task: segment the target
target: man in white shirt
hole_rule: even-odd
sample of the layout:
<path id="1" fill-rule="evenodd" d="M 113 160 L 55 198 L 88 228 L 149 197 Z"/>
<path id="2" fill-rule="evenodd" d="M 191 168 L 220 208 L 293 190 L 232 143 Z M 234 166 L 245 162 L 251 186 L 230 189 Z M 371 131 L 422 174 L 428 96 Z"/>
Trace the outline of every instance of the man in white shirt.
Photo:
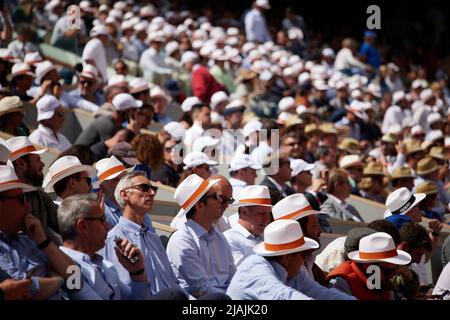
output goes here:
<path id="1" fill-rule="evenodd" d="M 268 0 L 256 0 L 253 6 L 253 9 L 248 12 L 245 17 L 245 28 L 247 41 L 264 42 L 271 40 L 268 30 L 265 17 L 264 18 L 263 12 L 271 8 Z"/>
<path id="2" fill-rule="evenodd" d="M 401 124 L 404 118 L 410 115 L 407 111 L 409 105 L 406 99 L 406 94 L 402 91 L 397 91 L 393 94 L 392 101 L 393 105 L 388 108 L 385 113 L 381 130 L 384 134 L 388 133 L 391 127 L 396 124 Z"/>
<path id="3" fill-rule="evenodd" d="M 166 40 L 165 37 L 158 32 L 155 32 L 149 35 L 150 43 L 150 47 L 142 53 L 139 63 L 140 68 L 142 69 L 145 80 L 158 85 L 163 85 L 170 76 L 172 72 L 172 70 L 165 62 L 166 55 L 163 49 Z"/>
<path id="4" fill-rule="evenodd" d="M 338 53 L 336 57 L 334 66 L 336 71 L 342 71 L 344 70 L 349 72 L 353 72 L 352 69 L 358 69 L 358 71 L 364 71 L 371 68 L 369 66 L 363 63 L 356 58 L 355 58 L 354 54 L 356 51 L 356 43 L 353 39 L 347 38 L 342 41 L 342 49 Z"/>
<path id="5" fill-rule="evenodd" d="M 38 113 L 37 120 L 39 124 L 38 128 L 31 133 L 29 137 L 30 141 L 34 144 L 56 149 L 62 152 L 68 149 L 72 145 L 65 136 L 59 132 L 63 126 L 64 120 L 64 110 L 58 100 L 53 95 L 46 95 L 37 101 L 36 105 Z"/>
<path id="6" fill-rule="evenodd" d="M 233 199 L 239 199 L 242 190 L 247 186 L 255 184 L 255 180 L 257 176 L 256 171 L 257 170 L 261 169 L 261 165 L 257 164 L 253 161 L 249 155 L 241 154 L 236 154 L 232 159 L 230 163 L 230 177 L 229 181 L 233 189 Z"/>
<path id="7" fill-rule="evenodd" d="M 91 30 L 90 35 L 92 38 L 86 45 L 83 51 L 82 58 L 83 62 L 94 65 L 98 70 L 102 79 L 101 80 L 102 83 L 107 83 L 108 76 L 107 75 L 107 58 L 106 53 L 105 46 L 108 40 L 108 35 L 106 27 L 103 25 L 97 25 Z"/>
<path id="8" fill-rule="evenodd" d="M 190 128 L 186 130 L 185 138 L 184 142 L 187 147 L 190 148 L 195 140 L 201 136 L 202 136 L 205 131 L 206 130 L 211 127 L 211 110 L 209 104 L 197 104 L 192 107 L 192 114 L 193 124 Z"/>

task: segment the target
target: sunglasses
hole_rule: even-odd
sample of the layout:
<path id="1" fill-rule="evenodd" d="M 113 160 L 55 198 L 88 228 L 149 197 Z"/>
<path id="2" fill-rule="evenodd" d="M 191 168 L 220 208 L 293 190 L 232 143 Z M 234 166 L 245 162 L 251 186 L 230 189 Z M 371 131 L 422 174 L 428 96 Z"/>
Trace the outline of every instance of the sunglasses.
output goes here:
<path id="1" fill-rule="evenodd" d="M 81 219 L 93 221 L 97 220 L 101 222 L 101 223 L 105 223 L 107 219 L 105 215 L 103 215 L 99 217 L 89 217 L 83 218 Z"/>
<path id="2" fill-rule="evenodd" d="M 0 199 L 15 199 L 22 205 L 24 205 L 25 204 L 26 196 L 23 192 L 22 194 L 14 196 L 6 196 L 0 197 Z"/>
<path id="3" fill-rule="evenodd" d="M 203 196 L 201 200 L 206 200 L 210 198 L 214 199 L 215 200 L 221 201 L 223 202 L 222 198 L 221 197 L 221 196 L 216 193 L 211 194 L 206 196 Z"/>
<path id="4" fill-rule="evenodd" d="M 226 198 L 222 196 L 220 196 L 222 199 L 222 204 L 230 204 L 234 203 L 235 199 L 233 197 L 227 198 Z"/>
<path id="5" fill-rule="evenodd" d="M 141 184 L 133 186 L 124 189 L 122 190 L 133 189 L 137 189 L 145 193 L 147 193 L 150 189 L 156 194 L 158 190 L 158 187 L 154 186 L 150 184 L 146 184 L 145 183 Z"/>
<path id="6" fill-rule="evenodd" d="M 84 80 L 80 80 L 79 83 L 82 85 L 86 84 L 91 85 L 94 83 L 91 81 Z"/>

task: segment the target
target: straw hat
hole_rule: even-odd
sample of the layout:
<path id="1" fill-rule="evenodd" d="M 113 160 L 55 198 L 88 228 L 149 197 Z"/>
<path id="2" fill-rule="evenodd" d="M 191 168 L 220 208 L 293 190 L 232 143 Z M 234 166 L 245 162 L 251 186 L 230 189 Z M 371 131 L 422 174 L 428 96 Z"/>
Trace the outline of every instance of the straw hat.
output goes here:
<path id="1" fill-rule="evenodd" d="M 115 156 L 111 156 L 110 158 L 105 158 L 98 161 L 95 166 L 100 184 L 105 181 L 113 179 L 117 177 L 122 173 L 127 171 L 125 167 Z"/>
<path id="2" fill-rule="evenodd" d="M 28 192 L 36 190 L 36 188 L 30 185 L 26 184 L 20 182 L 14 170 L 14 167 L 12 167 L 8 165 L 0 165 L 0 193 L 3 192 L 10 190 L 17 189 L 22 189 L 24 193 L 25 192 Z"/>
<path id="3" fill-rule="evenodd" d="M 9 160 L 12 162 L 25 155 L 29 154 L 33 154 L 40 155 L 47 151 L 49 149 L 47 148 L 37 150 L 34 145 L 30 142 L 29 138 L 25 136 L 19 136 L 8 139 L 7 142 L 10 148 L 11 152 L 9 156 Z"/>
<path id="4" fill-rule="evenodd" d="M 54 184 L 63 179 L 67 177 L 76 173 L 83 172 L 87 172 L 90 177 L 97 175 L 97 170 L 91 166 L 87 165 L 82 165 L 78 158 L 74 156 L 63 156 L 55 161 L 49 168 L 48 172 L 43 182 L 43 187 L 45 192 L 48 193 L 54 192 L 53 188 Z"/>
<path id="5" fill-rule="evenodd" d="M 409 178 L 413 179 L 415 178 L 412 174 L 412 172 L 410 168 L 406 166 L 402 166 L 404 167 L 398 167 L 393 170 L 390 176 L 391 178 L 391 180 L 398 179 L 402 179 Z"/>
<path id="6" fill-rule="evenodd" d="M 364 168 L 363 175 L 366 176 L 384 176 L 383 166 L 381 163 L 371 162 Z"/>
<path id="7" fill-rule="evenodd" d="M 320 213 L 322 212 L 313 209 L 309 202 L 303 194 L 297 193 L 298 194 L 293 194 L 281 200 L 272 207 L 272 213 L 274 220 L 287 219 L 294 220 L 298 220 L 307 216 Z"/>
<path id="8" fill-rule="evenodd" d="M 258 244 L 253 249 L 256 254 L 262 256 L 278 256 L 308 250 L 319 248 L 319 244 L 310 238 L 304 237 L 300 225 L 297 221 L 280 219 L 282 220 L 274 221 L 267 226 L 264 231 L 264 242 Z"/>
<path id="9" fill-rule="evenodd" d="M 427 195 L 436 194 L 439 192 L 435 183 L 431 181 L 426 181 L 419 184 L 415 187 L 416 191 L 416 192 L 423 193 Z"/>
<path id="10" fill-rule="evenodd" d="M 382 232 L 377 232 L 360 239 L 359 250 L 347 253 L 349 258 L 354 261 L 363 263 L 378 262 L 385 262 L 398 265 L 408 265 L 411 261 L 411 256 L 406 252 L 401 250 L 397 250 L 394 242 L 392 238 L 389 234 Z"/>
<path id="11" fill-rule="evenodd" d="M 353 155 L 347 155 L 343 157 L 342 158 L 339 162 L 339 167 L 342 169 L 346 169 L 352 167 L 364 167 L 364 164 L 359 156 L 360 155 L 355 155 L 351 154 Z"/>
<path id="12" fill-rule="evenodd" d="M 435 146 L 430 149 L 429 156 L 436 159 L 443 160 L 447 160 L 446 156 L 444 154 L 444 148 L 440 146 Z"/>
<path id="13" fill-rule="evenodd" d="M 246 186 L 240 193 L 238 201 L 231 205 L 232 208 L 237 208 L 247 206 L 265 206 L 272 207 L 272 203 L 269 190 L 267 186 L 255 185 Z"/>
<path id="14" fill-rule="evenodd" d="M 356 139 L 350 138 L 346 137 L 348 138 L 344 138 L 338 146 L 338 149 L 343 150 L 351 154 L 360 154 L 361 152 L 359 148 L 359 143 Z"/>
<path id="15" fill-rule="evenodd" d="M 18 96 L 9 96 L 2 98 L 0 101 L 0 116 L 2 116 L 6 114 L 17 112 L 24 112 L 25 110 L 22 102 Z"/>
<path id="16" fill-rule="evenodd" d="M 423 193 L 416 193 L 414 194 L 405 187 L 397 189 L 390 193 L 386 200 L 386 203 L 387 209 L 384 214 L 385 218 L 393 214 L 400 214 L 404 215 L 408 212 L 421 201 L 427 196 Z"/>
<path id="17" fill-rule="evenodd" d="M 440 169 L 439 166 L 436 161 L 429 157 L 427 157 L 425 158 L 420 160 L 417 165 L 417 174 L 421 176 L 424 175 L 437 171 Z"/>

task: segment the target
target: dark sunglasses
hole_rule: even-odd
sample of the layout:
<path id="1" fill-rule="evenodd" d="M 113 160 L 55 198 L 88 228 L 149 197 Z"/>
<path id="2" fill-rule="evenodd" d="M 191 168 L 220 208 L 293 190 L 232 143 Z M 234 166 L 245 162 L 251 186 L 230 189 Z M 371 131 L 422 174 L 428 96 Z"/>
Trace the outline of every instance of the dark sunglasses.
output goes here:
<path id="1" fill-rule="evenodd" d="M 201 200 L 206 200 L 210 198 L 223 202 L 223 201 L 220 195 L 217 194 L 219 193 L 214 193 L 209 195 L 203 196 Z"/>
<path id="2" fill-rule="evenodd" d="M 91 81 L 84 80 L 80 80 L 79 83 L 82 85 L 86 84 L 91 85 L 94 83 Z"/>
<path id="3" fill-rule="evenodd" d="M 144 183 L 142 184 L 141 184 L 133 186 L 123 189 L 123 190 L 132 189 L 137 189 L 145 193 L 147 193 L 150 189 L 156 194 L 157 190 L 158 192 L 158 187 L 154 186 L 150 184 L 146 184 Z"/>
<path id="4" fill-rule="evenodd" d="M 101 223 L 105 223 L 107 219 L 105 215 L 103 215 L 99 217 L 89 217 L 83 218 L 81 219 L 93 221 L 97 220 L 101 222 Z"/>
<path id="5" fill-rule="evenodd" d="M 222 204 L 230 204 L 234 203 L 235 199 L 233 197 L 227 198 L 226 198 L 222 196 L 220 196 L 222 199 Z"/>
<path id="6" fill-rule="evenodd" d="M 14 196 L 6 196 L 0 197 L 0 199 L 15 199 L 22 205 L 24 205 L 26 200 L 26 196 L 23 192 L 22 194 Z"/>

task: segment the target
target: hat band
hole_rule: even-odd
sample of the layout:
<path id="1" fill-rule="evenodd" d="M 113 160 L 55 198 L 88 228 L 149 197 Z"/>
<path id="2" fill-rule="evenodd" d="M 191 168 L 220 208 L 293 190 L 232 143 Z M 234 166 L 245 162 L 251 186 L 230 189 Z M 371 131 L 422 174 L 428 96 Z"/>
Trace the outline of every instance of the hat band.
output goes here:
<path id="1" fill-rule="evenodd" d="M 130 89 L 131 92 L 133 93 L 137 93 L 145 90 L 149 90 L 149 86 L 146 84 L 144 85 L 143 85 L 136 87 Z"/>
<path id="2" fill-rule="evenodd" d="M 69 171 L 75 169 L 73 168 L 81 167 L 81 163 L 80 165 L 71 166 L 71 167 L 64 169 L 63 170 L 56 173 L 57 174 L 52 175 L 51 180 L 53 180 L 66 173 Z"/>
<path id="3" fill-rule="evenodd" d="M 101 182 L 105 180 L 106 180 L 106 178 L 114 174 L 122 171 L 126 169 L 124 165 L 118 165 L 120 166 L 113 167 L 107 170 L 106 171 L 99 175 L 99 179 Z"/>
<path id="4" fill-rule="evenodd" d="M 181 206 L 184 210 L 185 209 L 190 206 L 195 199 L 209 186 L 209 184 L 207 180 L 203 180 L 203 181 L 200 185 L 195 191 Z"/>
<path id="5" fill-rule="evenodd" d="M 239 200 L 239 203 L 254 203 L 255 205 L 262 204 L 271 205 L 271 199 L 263 198 L 255 198 L 251 199 L 243 199 Z"/>
<path id="6" fill-rule="evenodd" d="M 9 157 L 10 159 L 14 157 L 19 154 L 23 153 L 24 154 L 34 152 L 36 151 L 35 147 L 32 145 L 31 145 L 19 149 L 12 152 L 11 152 Z"/>
<path id="7" fill-rule="evenodd" d="M 394 257 L 398 255 L 398 253 L 396 249 L 392 249 L 392 250 L 381 252 L 367 253 L 369 252 L 359 252 L 359 257 L 363 259 L 381 259 Z"/>
<path id="8" fill-rule="evenodd" d="M 90 71 L 86 70 L 85 70 L 81 72 L 80 76 L 83 76 L 83 74 L 87 74 L 93 76 L 94 78 L 98 76 L 94 73 Z"/>
<path id="9" fill-rule="evenodd" d="M 410 199 L 400 208 L 398 210 L 392 211 L 392 214 L 401 214 L 411 207 L 411 206 L 415 201 L 416 199 L 414 195 L 412 195 Z"/>
<path id="10" fill-rule="evenodd" d="M 287 243 L 283 244 L 271 244 L 264 242 L 264 246 L 266 250 L 271 251 L 278 251 L 287 250 L 295 248 L 302 246 L 305 242 L 303 235 L 301 238 L 292 242 Z"/>
<path id="11" fill-rule="evenodd" d="M 297 215 L 298 214 L 300 214 L 304 212 L 313 210 L 312 206 L 310 205 L 308 206 L 303 208 L 299 210 L 276 219 L 274 220 L 286 219 L 290 219 Z"/>
<path id="12" fill-rule="evenodd" d="M 20 182 L 19 180 L 11 180 L 13 181 L 9 181 L 0 183 L 0 186 L 5 185 L 17 183 L 21 183 Z"/>

